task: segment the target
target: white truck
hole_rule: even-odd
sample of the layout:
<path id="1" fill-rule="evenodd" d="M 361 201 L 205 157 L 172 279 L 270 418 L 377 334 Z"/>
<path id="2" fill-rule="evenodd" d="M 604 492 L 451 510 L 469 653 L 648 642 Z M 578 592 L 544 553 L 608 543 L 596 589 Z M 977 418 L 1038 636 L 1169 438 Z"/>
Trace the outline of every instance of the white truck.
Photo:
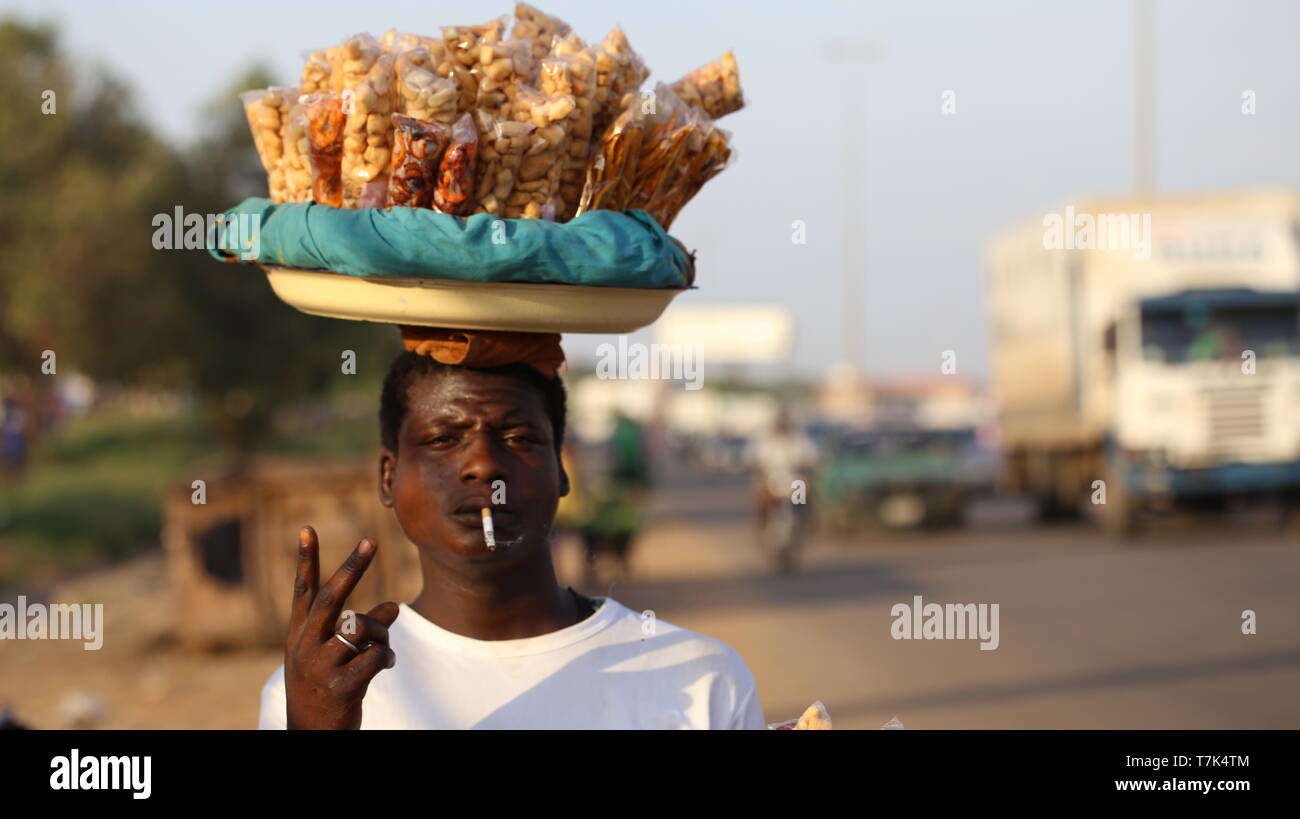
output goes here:
<path id="1" fill-rule="evenodd" d="M 1096 199 L 1061 208 L 993 240 L 987 254 L 987 282 L 992 338 L 992 385 L 1002 448 L 1004 488 L 1034 494 L 1042 518 L 1074 515 L 1091 500 L 1109 530 L 1132 535 L 1147 507 L 1181 505 L 1217 506 L 1234 496 L 1279 497 L 1294 510 L 1300 484 L 1300 199 L 1292 190 L 1198 195 Z"/>

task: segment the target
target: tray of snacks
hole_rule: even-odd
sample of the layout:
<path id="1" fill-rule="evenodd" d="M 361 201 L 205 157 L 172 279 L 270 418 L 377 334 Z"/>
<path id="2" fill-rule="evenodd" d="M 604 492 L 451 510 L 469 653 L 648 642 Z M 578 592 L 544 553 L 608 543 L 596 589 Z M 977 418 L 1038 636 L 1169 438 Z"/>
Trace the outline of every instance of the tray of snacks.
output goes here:
<path id="1" fill-rule="evenodd" d="M 682 289 L 607 287 L 540 283 L 482 282 L 403 277 L 354 277 L 326 271 L 264 266 L 269 282 L 277 297 L 304 313 L 320 316 L 396 324 L 487 330 L 548 333 L 629 333 L 653 323 Z"/>
<path id="2" fill-rule="evenodd" d="M 619 27 L 590 44 L 563 22 L 521 2 L 512 13 L 478 25 L 442 27 L 437 33 L 355 34 L 334 45 L 307 53 L 297 86 L 249 90 L 241 96 L 258 155 L 267 174 L 269 199 L 248 200 L 236 209 L 260 224 L 260 238 L 215 248 L 216 256 L 261 264 L 276 295 L 303 312 L 356 320 L 530 332 L 627 332 L 655 321 L 673 297 L 696 284 L 693 255 L 667 232 L 682 209 L 710 179 L 734 162 L 730 133 L 715 122 L 745 105 L 732 52 L 673 81 L 647 85 L 651 72 Z"/>

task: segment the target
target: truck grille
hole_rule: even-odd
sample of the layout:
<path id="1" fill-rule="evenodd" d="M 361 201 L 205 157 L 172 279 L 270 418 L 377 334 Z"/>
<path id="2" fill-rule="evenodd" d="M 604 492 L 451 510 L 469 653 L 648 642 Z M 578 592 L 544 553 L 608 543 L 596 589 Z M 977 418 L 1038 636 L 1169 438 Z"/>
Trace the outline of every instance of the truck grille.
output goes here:
<path id="1" fill-rule="evenodd" d="M 1205 401 L 1208 425 L 1208 454 L 1212 457 L 1224 460 L 1236 460 L 1262 454 L 1266 441 L 1264 397 L 1266 391 L 1263 386 L 1235 385 L 1231 387 L 1206 388 L 1202 391 Z"/>

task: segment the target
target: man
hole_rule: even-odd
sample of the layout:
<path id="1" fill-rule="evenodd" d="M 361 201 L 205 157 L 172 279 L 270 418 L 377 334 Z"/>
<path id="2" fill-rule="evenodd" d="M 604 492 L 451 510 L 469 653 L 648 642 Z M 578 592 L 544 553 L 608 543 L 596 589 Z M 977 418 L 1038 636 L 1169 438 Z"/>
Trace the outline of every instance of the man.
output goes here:
<path id="1" fill-rule="evenodd" d="M 752 464 L 755 478 L 754 485 L 760 528 L 765 524 L 769 510 L 774 503 L 787 502 L 795 495 L 795 480 L 805 480 L 805 490 L 816 463 L 817 451 L 811 439 L 795 427 L 788 411 L 783 407 L 777 414 L 772 427 L 751 444 L 747 459 Z"/>
<path id="2" fill-rule="evenodd" d="M 758 729 L 765 723 L 752 674 L 737 653 L 725 644 L 631 610 L 611 598 L 587 598 L 557 584 L 548 539 L 558 501 L 570 488 L 560 457 L 565 427 L 565 390 L 551 368 L 519 363 L 489 367 L 450 366 L 411 351 L 397 357 L 383 387 L 379 493 L 419 552 L 424 589 L 410 604 L 384 603 L 355 618 L 355 629 L 340 620 L 346 599 L 374 557 L 378 545 L 366 538 L 327 583 L 318 584 L 316 534 L 304 527 L 284 665 L 273 673 L 263 689 L 260 728 L 667 728 Z M 481 509 L 491 510 L 497 548 L 487 548 Z"/>

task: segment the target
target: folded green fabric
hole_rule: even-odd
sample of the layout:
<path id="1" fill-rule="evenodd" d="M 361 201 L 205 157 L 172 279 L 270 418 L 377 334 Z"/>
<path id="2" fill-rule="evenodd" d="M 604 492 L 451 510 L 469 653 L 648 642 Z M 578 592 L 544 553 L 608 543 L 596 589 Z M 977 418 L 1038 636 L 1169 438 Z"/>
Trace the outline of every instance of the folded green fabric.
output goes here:
<path id="1" fill-rule="evenodd" d="M 333 271 L 356 276 L 422 277 L 487 282 L 538 282 L 634 288 L 676 288 L 690 285 L 692 263 L 684 249 L 645 211 L 589 211 L 564 224 L 532 219 L 500 219 L 487 213 L 461 218 L 421 208 L 351 210 L 309 203 L 272 204 L 266 198 L 250 198 L 227 212 L 227 220 L 241 216 L 243 225 L 260 224 L 256 245 L 249 235 L 220 236 L 209 253 L 224 261 L 242 261 L 235 254 L 249 255 L 248 262 Z"/>

